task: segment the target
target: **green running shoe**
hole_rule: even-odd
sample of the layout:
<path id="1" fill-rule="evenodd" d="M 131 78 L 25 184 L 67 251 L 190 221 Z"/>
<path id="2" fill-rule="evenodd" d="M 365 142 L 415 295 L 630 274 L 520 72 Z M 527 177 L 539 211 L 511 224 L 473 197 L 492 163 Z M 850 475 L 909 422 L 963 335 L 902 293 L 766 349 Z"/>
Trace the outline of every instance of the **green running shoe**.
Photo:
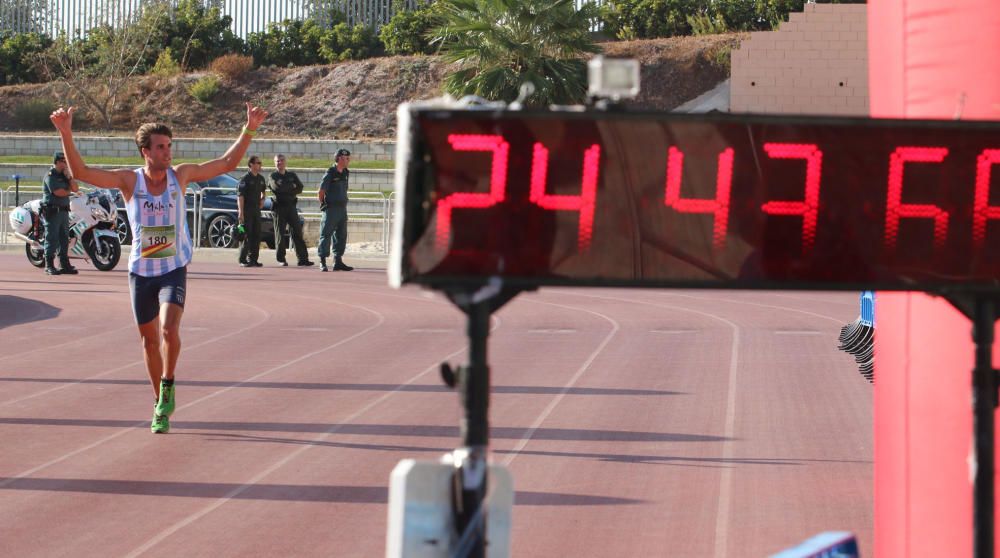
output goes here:
<path id="1" fill-rule="evenodd" d="M 159 395 L 159 399 L 155 408 L 155 414 L 167 417 L 171 416 L 175 409 L 175 401 L 174 386 L 173 384 L 165 385 L 161 379 Z"/>
<path id="2" fill-rule="evenodd" d="M 154 414 L 151 425 L 151 432 L 155 434 L 164 433 L 168 433 L 170 428 L 169 422 L 169 418 L 164 415 Z"/>

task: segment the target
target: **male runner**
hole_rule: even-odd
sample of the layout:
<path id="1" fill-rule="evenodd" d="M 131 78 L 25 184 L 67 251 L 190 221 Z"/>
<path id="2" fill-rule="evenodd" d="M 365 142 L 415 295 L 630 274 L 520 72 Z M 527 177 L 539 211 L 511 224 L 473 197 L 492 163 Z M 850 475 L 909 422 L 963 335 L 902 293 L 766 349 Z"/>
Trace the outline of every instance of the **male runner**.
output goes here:
<path id="1" fill-rule="evenodd" d="M 118 188 L 124 197 L 133 240 L 129 264 L 129 277 L 133 311 L 143 348 L 145 362 L 156 400 L 151 427 L 153 433 L 169 432 L 169 417 L 175 409 L 174 373 L 181 347 L 179 328 L 184 306 L 186 285 L 186 268 L 192 257 L 192 242 L 186 218 L 185 195 L 187 183 L 209 179 L 237 168 L 259 126 L 268 114 L 264 110 L 247 103 L 247 122 L 236 142 L 219 158 L 199 164 L 188 163 L 171 166 L 172 131 L 165 124 L 144 123 L 136 133 L 135 142 L 146 165 L 136 169 L 104 170 L 87 166 L 74 144 L 71 127 L 75 107 L 57 109 L 50 117 L 61 137 L 64 154 L 74 178 L 101 188 Z"/>

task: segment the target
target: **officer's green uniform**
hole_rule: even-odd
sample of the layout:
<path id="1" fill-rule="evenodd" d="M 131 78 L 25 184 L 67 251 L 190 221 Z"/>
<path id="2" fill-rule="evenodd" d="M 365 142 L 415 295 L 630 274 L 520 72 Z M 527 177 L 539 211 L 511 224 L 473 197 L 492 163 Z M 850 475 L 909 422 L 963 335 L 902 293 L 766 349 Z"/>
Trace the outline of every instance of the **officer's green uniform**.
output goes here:
<path id="1" fill-rule="evenodd" d="M 325 199 L 321 221 L 321 234 L 318 249 L 319 257 L 323 260 L 329 256 L 330 252 L 331 238 L 333 243 L 333 251 L 336 261 L 340 262 L 346 248 L 347 232 L 347 213 L 349 169 L 345 168 L 342 173 L 335 165 L 327 170 L 322 182 L 321 189 L 325 191 Z"/>
<path id="2" fill-rule="evenodd" d="M 266 181 L 263 175 L 248 172 L 240 181 L 238 187 L 239 195 L 244 198 L 243 213 L 243 221 L 246 231 L 246 237 L 240 251 L 239 262 L 254 265 L 258 263 L 261 234 L 261 220 L 260 199 L 266 188 Z"/>
<path id="3" fill-rule="evenodd" d="M 42 201 L 44 222 L 45 226 L 44 253 L 45 263 L 47 271 L 54 269 L 53 264 L 57 251 L 60 258 L 60 267 L 64 270 L 71 270 L 68 251 L 69 219 L 70 200 L 68 196 L 56 196 L 54 192 L 64 190 L 71 193 L 70 178 L 53 167 L 43 180 L 43 194 Z"/>
<path id="4" fill-rule="evenodd" d="M 290 229 L 291 235 L 299 265 L 306 265 L 308 261 L 307 249 L 303 237 L 301 223 L 296 210 L 297 200 L 297 195 L 302 193 L 304 188 L 303 184 L 294 172 L 286 170 L 283 174 L 277 171 L 270 174 L 269 187 L 276 197 L 273 208 L 276 251 L 276 258 L 278 262 L 284 263 L 288 243 L 284 232 L 286 224 Z"/>

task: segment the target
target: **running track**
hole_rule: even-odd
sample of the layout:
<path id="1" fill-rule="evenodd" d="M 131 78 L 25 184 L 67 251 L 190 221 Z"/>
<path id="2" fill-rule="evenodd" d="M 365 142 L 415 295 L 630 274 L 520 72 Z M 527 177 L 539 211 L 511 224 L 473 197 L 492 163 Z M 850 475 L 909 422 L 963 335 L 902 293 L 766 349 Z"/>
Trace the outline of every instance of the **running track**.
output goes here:
<path id="1" fill-rule="evenodd" d="M 435 459 L 458 444 L 459 399 L 438 380 L 439 362 L 465 362 L 464 317 L 440 296 L 415 288 L 389 289 L 383 269 L 362 265 L 352 274 L 273 266 L 244 271 L 231 262 L 198 260 L 191 266 L 178 383 L 178 406 L 169 436 L 149 433 L 152 399 L 131 315 L 124 267 L 103 274 L 81 264 L 78 277 L 48 277 L 28 265 L 21 252 L 0 252 L 0 552 L 7 556 L 384 556 L 389 472 L 403 458 Z M 838 328 L 858 315 L 856 293 L 689 291 L 551 288 L 520 296 L 495 315 L 489 350 L 494 385 L 490 411 L 492 459 L 511 468 L 516 490 L 512 544 L 513 556 L 678 556 L 687 557 L 764 556 L 825 530 L 853 530 L 868 557 L 872 546 L 872 392 L 849 356 L 835 350 Z"/>

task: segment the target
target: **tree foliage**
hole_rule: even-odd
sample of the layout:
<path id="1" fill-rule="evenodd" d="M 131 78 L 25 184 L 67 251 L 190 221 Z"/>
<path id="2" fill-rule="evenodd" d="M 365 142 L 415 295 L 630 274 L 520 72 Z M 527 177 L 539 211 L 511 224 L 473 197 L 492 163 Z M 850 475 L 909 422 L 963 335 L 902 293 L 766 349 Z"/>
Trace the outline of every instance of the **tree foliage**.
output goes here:
<path id="1" fill-rule="evenodd" d="M 115 26 L 105 25 L 91 29 L 86 39 L 73 40 L 64 35 L 57 37 L 48 49 L 36 58 L 47 79 L 59 82 L 65 86 L 83 103 L 98 113 L 102 122 L 109 127 L 116 112 L 120 95 L 124 94 L 126 85 L 132 76 L 142 73 L 144 62 L 154 50 L 152 41 L 155 31 L 162 21 L 137 14 L 130 20 L 119 20 Z"/>
<path id="2" fill-rule="evenodd" d="M 151 48 L 144 57 L 143 64 L 144 68 L 152 68 L 161 51 L 168 47 L 183 70 L 187 70 L 206 67 L 214 59 L 225 54 L 242 52 L 245 43 L 231 31 L 232 18 L 224 14 L 216 3 L 199 0 L 180 0 L 175 4 L 169 0 L 150 0 L 145 3 L 139 24 L 151 32 L 150 42 Z"/>
<path id="3" fill-rule="evenodd" d="M 324 60 L 330 63 L 339 61 L 360 59 L 372 56 L 381 49 L 381 45 L 376 34 L 372 29 L 361 24 L 350 26 L 345 22 L 335 25 L 323 35 L 320 44 L 320 54 Z"/>
<path id="4" fill-rule="evenodd" d="M 802 11 L 806 0 L 609 0 L 601 6 L 601 18 L 607 34 L 626 40 L 733 31 L 754 31 L 771 30 L 787 19 L 790 12 Z M 866 0 L 827 0 L 827 3 L 866 3 Z"/>
<path id="5" fill-rule="evenodd" d="M 258 66 L 276 65 L 281 66 L 290 66 L 313 65 L 321 62 L 319 51 L 322 39 L 325 31 L 316 20 L 311 18 L 304 20 L 286 20 L 268 25 L 267 31 L 250 33 L 247 39 L 246 51 L 251 55 Z"/>
<path id="6" fill-rule="evenodd" d="M 52 42 L 47 36 L 36 33 L 15 33 L 8 31 L 0 31 L 0 85 L 9 85 L 13 84 L 37 82 L 42 79 L 36 60 L 39 55 L 51 46 Z"/>
<path id="7" fill-rule="evenodd" d="M 584 100 L 586 86 L 584 54 L 600 52 L 590 33 L 591 23 L 599 14 L 591 3 L 577 9 L 572 0 L 439 0 L 443 22 L 433 30 L 433 42 L 439 45 L 445 60 L 461 63 L 460 69 L 446 78 L 445 91 L 457 96 L 472 94 L 491 100 L 513 101 L 518 98 L 521 85 L 530 81 L 534 86 L 535 92 L 524 100 L 526 105 L 543 106 L 554 103 L 577 103 Z"/>
<path id="8" fill-rule="evenodd" d="M 387 53 L 392 55 L 431 54 L 435 51 L 431 43 L 430 33 L 439 23 L 441 18 L 440 3 L 423 4 L 413 10 L 404 9 L 401 3 L 397 2 L 394 14 L 388 23 L 379 30 L 379 37 Z"/>
<path id="9" fill-rule="evenodd" d="M 342 12 L 334 10 L 324 10 L 305 20 L 288 20 L 269 25 L 265 32 L 251 33 L 248 37 L 246 51 L 251 54 L 258 65 L 294 66 L 336 62 L 344 60 L 364 58 L 380 51 L 381 45 L 373 30 L 362 25 L 349 26 Z"/>

